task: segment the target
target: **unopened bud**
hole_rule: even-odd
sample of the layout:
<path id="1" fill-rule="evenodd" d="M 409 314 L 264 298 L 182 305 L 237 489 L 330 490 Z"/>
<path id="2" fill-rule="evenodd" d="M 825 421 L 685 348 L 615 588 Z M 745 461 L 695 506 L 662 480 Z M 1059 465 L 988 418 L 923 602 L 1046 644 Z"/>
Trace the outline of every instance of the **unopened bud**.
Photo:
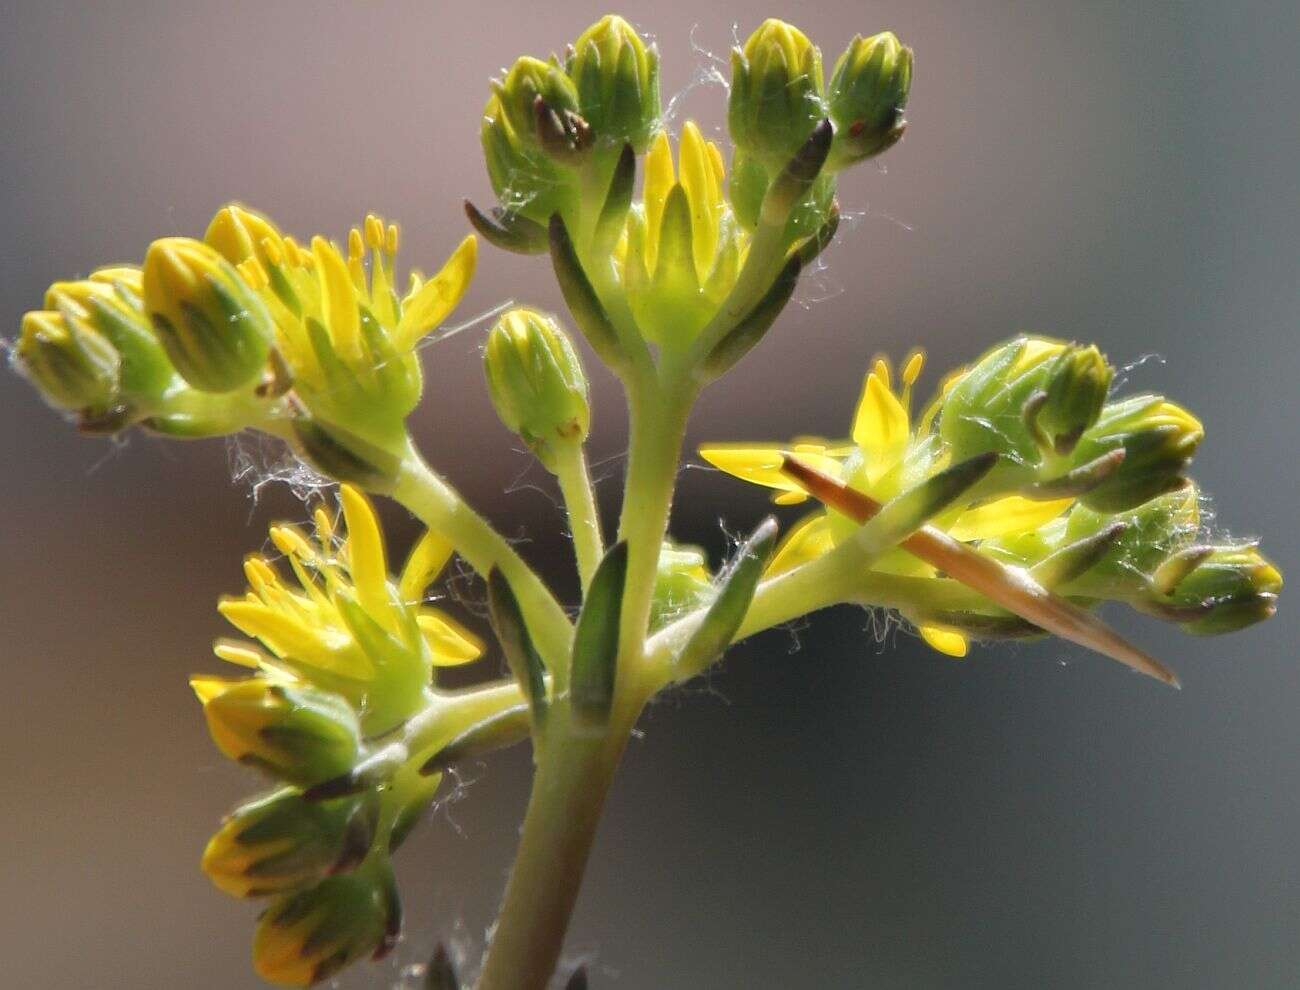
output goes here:
<path id="1" fill-rule="evenodd" d="M 319 802 L 306 801 L 295 788 L 285 788 L 249 801 L 233 811 L 205 847 L 201 867 L 218 888 L 237 897 L 260 897 L 292 891 L 331 873 L 343 872 L 359 864 L 371 847 L 377 822 L 378 804 L 376 792 Z"/>
<path id="2" fill-rule="evenodd" d="M 549 139 L 564 138 L 566 122 L 574 128 L 574 140 L 579 121 L 577 94 L 572 82 L 557 65 L 524 56 L 515 62 L 503 81 L 493 80 L 492 93 L 483 112 L 480 134 L 485 160 L 494 192 L 506 210 L 544 225 L 571 193 L 571 171 L 551 156 L 543 145 L 538 125 L 547 124 Z"/>
<path id="3" fill-rule="evenodd" d="M 829 86 L 828 99 L 829 115 L 837 130 L 829 167 L 836 170 L 881 153 L 899 140 L 905 127 L 903 114 L 910 88 L 913 58 L 911 49 L 903 46 L 892 32 L 884 32 L 868 38 L 856 36 L 836 63 Z"/>
<path id="4" fill-rule="evenodd" d="M 135 268 L 115 267 L 96 270 L 88 279 L 56 282 L 46 291 L 45 304 L 49 310 L 69 310 L 106 340 L 117 353 L 120 362 L 119 377 L 119 395 L 121 402 L 138 409 L 150 409 L 176 381 L 175 370 L 153 331 L 143 305 L 141 271 Z"/>
<path id="5" fill-rule="evenodd" d="M 822 64 L 820 52 L 803 33 L 791 25 L 776 19 L 768 19 L 751 35 L 742 48 L 732 49 L 732 78 L 728 114 L 728 127 L 737 150 L 759 162 L 773 175 L 780 171 L 807 140 L 816 126 L 826 115 Z"/>
<path id="6" fill-rule="evenodd" d="M 1085 430 L 1096 422 L 1105 404 L 1114 372 L 1096 346 L 1071 347 L 1059 354 L 1051 367 L 1043 401 L 1037 408 L 1035 416 L 1036 427 L 1052 450 L 1059 454 L 1067 454 L 1072 451 Z"/>
<path id="7" fill-rule="evenodd" d="M 365 956 L 381 957 L 395 943 L 401 927 L 401 911 L 390 868 L 386 862 L 353 874 L 330 877 L 312 887 L 280 898 L 262 915 L 253 938 L 253 965 L 260 977 L 276 985 L 305 987 L 327 979 Z"/>
<path id="8" fill-rule="evenodd" d="M 1276 600 L 1283 583 L 1281 572 L 1252 545 L 1218 547 L 1177 583 L 1169 595 L 1174 607 L 1190 607 L 1200 612 L 1181 625 L 1190 633 L 1207 635 L 1231 632 L 1271 617 L 1276 608 Z"/>
<path id="9" fill-rule="evenodd" d="M 1110 476 L 1081 497 L 1085 505 L 1103 512 L 1125 511 L 1186 484 L 1185 471 L 1204 435 L 1200 422 L 1185 409 L 1158 396 L 1140 396 L 1105 407 L 1097 422 L 1084 433 L 1072 455 L 1074 462 L 1085 463 L 1116 449 L 1124 449 L 1124 460 Z"/>
<path id="10" fill-rule="evenodd" d="M 18 365 L 51 405 L 66 410 L 102 410 L 113 402 L 117 395 L 120 364 L 119 357 L 109 342 L 66 306 L 62 312 L 45 311 L 29 312 L 23 317 L 15 354 Z"/>
<path id="11" fill-rule="evenodd" d="M 659 57 L 654 45 L 648 46 L 627 21 L 616 15 L 607 15 L 586 30 L 574 44 L 565 68 L 576 87 L 580 112 L 592 129 L 595 141 L 605 147 L 631 144 L 636 154 L 644 153 L 658 124 L 660 112 Z"/>
<path id="12" fill-rule="evenodd" d="M 143 274 L 144 301 L 157 335 L 178 372 L 194 388 L 208 392 L 229 392 L 249 384 L 261 374 L 268 357 L 273 330 L 271 319 L 262 301 L 224 257 L 211 247 L 194 239 L 174 237 L 154 241 L 147 252 Z"/>
<path id="13" fill-rule="evenodd" d="M 489 333 L 483 359 L 490 397 L 503 423 L 522 438 L 546 465 L 555 442 L 580 442 L 586 437 L 590 419 L 587 380 L 572 344 L 553 318 L 531 309 L 519 308 L 506 312 Z"/>
<path id="14" fill-rule="evenodd" d="M 1037 439 L 1024 414 L 1026 402 L 1045 389 L 1054 360 L 1067 347 L 1063 343 L 1040 337 L 1022 337 L 993 348 L 958 378 L 943 400 L 940 423 L 941 437 L 951 446 L 953 459 L 959 460 L 988 451 L 998 452 L 1013 464 L 1036 464 L 1041 456 Z"/>
<path id="15" fill-rule="evenodd" d="M 652 629 L 663 625 L 677 614 L 701 605 L 713 594 L 712 581 L 704 554 L 699 548 L 664 542 L 661 548 L 655 584 L 650 625 Z"/>
<path id="16" fill-rule="evenodd" d="M 270 682 L 260 676 L 234 682 L 213 677 L 196 677 L 190 682 L 203 705 L 209 730 L 218 748 L 231 759 L 262 769 L 276 778 L 304 787 L 342 774 L 355 764 L 360 750 L 360 728 L 355 712 L 341 696 L 314 688 Z"/>

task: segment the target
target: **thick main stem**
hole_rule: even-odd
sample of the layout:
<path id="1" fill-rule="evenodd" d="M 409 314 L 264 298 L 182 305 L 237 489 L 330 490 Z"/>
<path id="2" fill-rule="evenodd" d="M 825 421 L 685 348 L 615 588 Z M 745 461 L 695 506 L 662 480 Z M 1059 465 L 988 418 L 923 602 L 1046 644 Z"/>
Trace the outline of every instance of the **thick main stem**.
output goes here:
<path id="1" fill-rule="evenodd" d="M 617 708 L 607 734 L 600 737 L 573 731 L 567 703 L 561 702 L 550 711 L 543 752 L 534 779 L 519 848 L 476 990 L 544 990 L 556 967 L 606 798 L 631 730 L 643 703 L 641 698 Z"/>
<path id="2" fill-rule="evenodd" d="M 629 557 L 623 597 L 616 691 L 610 722 L 600 736 L 573 725 L 567 697 L 556 698 L 542 734 L 539 761 L 518 851 L 477 990 L 543 990 L 558 961 L 605 799 L 630 733 L 649 693 L 644 664 L 644 649 L 661 545 L 665 536 L 687 416 L 693 395 L 687 388 L 666 387 L 656 378 L 642 378 L 631 391 L 631 440 L 628 471 L 619 537 L 628 543 Z"/>

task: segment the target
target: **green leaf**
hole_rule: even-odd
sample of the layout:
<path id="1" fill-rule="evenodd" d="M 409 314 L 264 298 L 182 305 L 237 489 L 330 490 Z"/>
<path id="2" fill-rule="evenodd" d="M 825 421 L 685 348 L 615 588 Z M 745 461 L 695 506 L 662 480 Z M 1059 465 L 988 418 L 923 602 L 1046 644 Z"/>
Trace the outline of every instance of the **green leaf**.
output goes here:
<path id="1" fill-rule="evenodd" d="M 614 169 L 604 203 L 595 227 L 593 237 L 595 253 L 606 254 L 613 248 L 622 230 L 633 196 L 636 167 L 636 157 L 632 144 L 625 144 Z"/>
<path id="2" fill-rule="evenodd" d="M 421 766 L 420 773 L 427 776 L 443 771 L 458 762 L 498 750 L 520 741 L 529 735 L 530 711 L 529 706 L 521 704 L 501 711 L 468 728 L 452 739 Z"/>
<path id="3" fill-rule="evenodd" d="M 534 724 L 539 727 L 544 719 L 547 707 L 547 701 L 543 661 L 533 645 L 517 600 L 505 576 L 496 566 L 489 571 L 487 582 L 488 590 L 489 618 L 504 653 L 507 663 L 519 684 L 530 707 Z"/>
<path id="4" fill-rule="evenodd" d="M 551 217 L 549 229 L 550 252 L 556 277 L 566 303 L 578 327 L 601 359 L 612 367 L 620 367 L 626 362 L 615 329 L 581 264 L 564 221 L 557 212 Z"/>
<path id="5" fill-rule="evenodd" d="M 702 370 L 711 380 L 727 371 L 751 350 L 765 335 L 789 301 L 797 284 L 802 265 L 801 258 L 797 254 L 790 258 L 765 295 L 713 348 L 703 361 Z"/>
<path id="6" fill-rule="evenodd" d="M 465 213 L 472 226 L 488 242 L 501 249 L 521 254 L 539 254 L 548 251 L 548 234 L 544 226 L 518 213 L 494 207 L 487 216 L 467 199 L 464 203 Z"/>
<path id="7" fill-rule="evenodd" d="M 705 669 L 730 645 L 748 609 L 757 585 L 774 549 L 778 528 L 776 520 L 769 516 L 758 527 L 738 552 L 702 622 L 683 648 L 677 660 L 681 680 L 691 677 Z"/>
<path id="8" fill-rule="evenodd" d="M 986 452 L 955 464 L 909 489 L 888 502 L 859 532 L 858 541 L 868 553 L 878 553 L 897 544 L 952 504 L 989 473 L 1000 458 L 996 453 Z"/>
<path id="9" fill-rule="evenodd" d="M 593 726 L 607 725 L 616 681 L 621 612 L 628 560 L 628 548 L 625 541 L 619 541 L 606 553 L 592 578 L 575 629 L 570 687 L 574 712 L 582 720 Z"/>

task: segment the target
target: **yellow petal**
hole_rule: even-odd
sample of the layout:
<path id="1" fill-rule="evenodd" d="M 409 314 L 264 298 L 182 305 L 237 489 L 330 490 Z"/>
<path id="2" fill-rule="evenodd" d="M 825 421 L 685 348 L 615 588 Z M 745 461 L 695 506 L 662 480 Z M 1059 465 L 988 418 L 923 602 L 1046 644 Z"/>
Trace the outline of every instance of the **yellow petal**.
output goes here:
<path id="1" fill-rule="evenodd" d="M 648 271 L 654 271 L 656 266 L 660 224 L 668 194 L 675 183 L 675 179 L 670 142 L 665 131 L 660 131 L 652 142 L 645 159 L 645 175 L 643 189 L 643 198 L 646 222 L 645 263 Z"/>
<path id="2" fill-rule="evenodd" d="M 356 289 L 346 263 L 340 255 L 336 247 L 323 237 L 317 236 L 312 239 L 312 254 L 315 260 L 320 284 L 324 320 L 335 348 L 346 361 L 357 361 L 361 359 L 360 320 Z"/>
<path id="3" fill-rule="evenodd" d="M 420 337 L 440 324 L 461 300 L 474 274 L 477 255 L 477 240 L 471 235 L 464 239 L 439 272 L 423 284 L 404 300 L 401 319 L 393 339 L 394 346 L 400 351 L 410 349 Z"/>
<path id="4" fill-rule="evenodd" d="M 964 542 L 982 539 L 993 539 L 1035 530 L 1057 518 L 1073 504 L 1073 498 L 1044 501 L 1036 501 L 1017 496 L 1010 496 L 964 511 L 948 529 L 948 534 L 955 539 Z"/>
<path id="5" fill-rule="evenodd" d="M 211 700 L 222 693 L 233 684 L 239 682 L 211 675 L 196 675 L 191 677 L 189 682 L 199 701 L 205 705 Z"/>
<path id="6" fill-rule="evenodd" d="M 794 451 L 800 458 L 820 471 L 838 478 L 842 476 L 842 467 L 839 461 L 825 453 L 826 448 L 820 445 L 758 446 L 739 444 L 710 444 L 699 447 L 701 457 L 718 469 L 755 484 L 806 497 L 806 493 L 781 471 L 785 453 Z M 792 504 L 788 501 L 781 504 Z"/>
<path id="7" fill-rule="evenodd" d="M 713 166 L 706 142 L 695 123 L 689 120 L 684 127 L 680 140 L 679 155 L 680 181 L 686 192 L 691 214 L 693 238 L 693 256 L 698 278 L 704 281 L 711 272 L 718 245 L 721 191 L 716 182 Z"/>
<path id="8" fill-rule="evenodd" d="M 962 658 L 966 656 L 968 651 L 968 641 L 964 635 L 956 631 L 946 627 L 932 625 L 923 625 L 918 628 L 922 639 L 930 646 L 937 651 L 955 658 Z"/>
<path id="9" fill-rule="evenodd" d="M 453 666 L 469 662 L 479 657 L 483 651 L 483 643 L 477 636 L 444 614 L 428 610 L 417 616 L 417 622 L 433 655 L 433 661 L 436 666 Z"/>
<path id="10" fill-rule="evenodd" d="M 765 573 L 767 578 L 789 570 L 830 551 L 834 546 L 829 518 L 825 512 L 818 512 L 804 518 L 792 528 L 778 548 Z"/>
<path id="11" fill-rule="evenodd" d="M 363 604 L 367 606 L 387 604 L 387 568 L 382 537 L 376 516 L 367 498 L 355 487 L 345 484 L 340 489 L 341 499 L 347 530 L 347 558 L 353 583 Z"/>
<path id="12" fill-rule="evenodd" d="M 401 602 L 408 604 L 418 603 L 423 597 L 425 590 L 450 559 L 454 549 L 450 542 L 434 531 L 428 530 L 411 551 L 401 573 L 399 591 Z"/>
<path id="13" fill-rule="evenodd" d="M 869 478 L 873 481 L 892 467 L 900 457 L 908 442 L 910 426 L 908 412 L 876 370 L 867 375 L 853 425 L 852 439 L 866 453 Z"/>

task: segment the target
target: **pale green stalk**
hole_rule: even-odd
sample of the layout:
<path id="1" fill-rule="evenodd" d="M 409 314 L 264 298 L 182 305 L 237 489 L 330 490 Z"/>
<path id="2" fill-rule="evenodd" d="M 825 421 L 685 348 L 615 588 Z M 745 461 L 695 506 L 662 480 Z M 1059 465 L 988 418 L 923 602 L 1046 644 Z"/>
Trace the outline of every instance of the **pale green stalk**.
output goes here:
<path id="1" fill-rule="evenodd" d="M 572 627 L 563 609 L 537 575 L 490 524 L 470 508 L 450 485 L 428 467 L 412 447 L 403 461 L 391 494 L 429 528 L 447 538 L 467 562 L 482 575 L 495 567 L 499 567 L 514 591 L 539 651 L 551 665 L 567 663 L 572 637 Z"/>
<path id="2" fill-rule="evenodd" d="M 554 472 L 561 490 L 569 520 L 582 587 L 585 591 L 604 553 L 604 546 L 595 498 L 583 445 L 575 441 L 562 441 L 553 445 Z"/>

